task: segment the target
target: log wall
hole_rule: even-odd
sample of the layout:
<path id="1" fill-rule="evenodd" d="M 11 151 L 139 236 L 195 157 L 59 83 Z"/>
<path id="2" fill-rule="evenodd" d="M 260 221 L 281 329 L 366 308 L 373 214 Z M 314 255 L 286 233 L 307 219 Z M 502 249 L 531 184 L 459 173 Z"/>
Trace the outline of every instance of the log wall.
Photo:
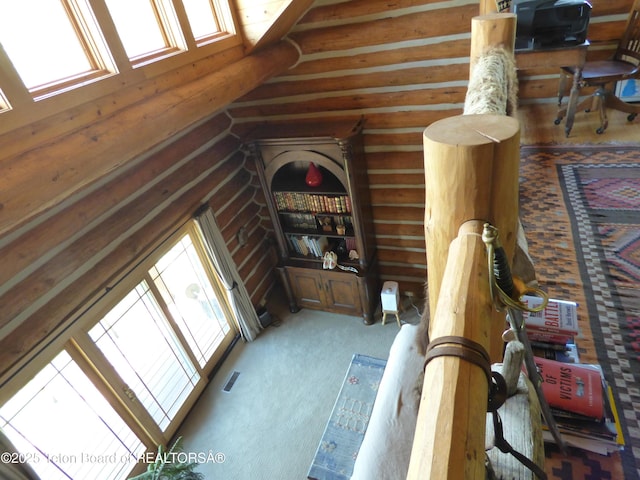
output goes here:
<path id="1" fill-rule="evenodd" d="M 211 201 L 225 238 L 254 302 L 258 304 L 271 284 L 275 254 L 268 240 L 271 228 L 253 167 L 242 147 L 242 136 L 257 123 L 268 121 L 314 121 L 318 119 L 356 119 L 364 114 L 367 162 L 382 280 L 398 280 L 402 291 L 422 292 L 426 274 L 422 132 L 431 122 L 461 113 L 468 79 L 471 19 L 479 13 L 478 0 L 351 0 L 317 0 L 282 42 L 247 55 L 237 47 L 159 76 L 124 83 L 116 93 L 82 103 L 75 97 L 72 107 L 59 108 L 29 123 L 25 116 L 13 126 L 0 116 L 0 300 L 0 376 L 37 348 L 41 339 L 64 328 L 76 317 L 82 305 L 101 294 L 142 256 L 165 238 L 204 201 Z M 632 0 L 595 0 L 589 37 L 594 45 L 589 57 L 607 56 L 622 30 Z M 520 89 L 522 102 L 555 102 L 557 71 L 540 70 L 523 75 Z M 250 230 L 249 244 L 240 250 L 234 237 L 242 225 Z M 290 16 L 295 16 L 301 3 L 283 2 Z"/>
<path id="2" fill-rule="evenodd" d="M 380 0 L 358 0 L 350 1 L 327 0 L 315 2 L 314 7 L 300 20 L 286 38 L 301 50 L 301 59 L 295 67 L 265 83 L 230 106 L 229 112 L 236 122 L 234 129 L 241 135 L 258 121 L 313 121 L 318 118 L 354 119 L 363 114 L 366 120 L 364 132 L 379 259 L 382 280 L 398 280 L 402 292 L 410 290 L 420 294 L 426 277 L 426 259 L 423 227 L 424 209 L 424 172 L 422 158 L 422 132 L 432 122 L 461 113 L 469 75 L 470 33 L 471 19 L 479 14 L 479 2 L 475 0 L 402 0 L 391 2 Z M 632 0 L 594 0 L 589 37 L 593 45 L 590 58 L 609 55 L 623 27 Z M 556 102 L 558 71 L 554 68 L 522 72 L 520 78 L 520 102 Z M 537 120 L 553 122 L 553 118 Z"/>
<path id="3" fill-rule="evenodd" d="M 272 272 L 276 257 L 259 210 L 265 201 L 252 167 L 241 152 L 241 141 L 230 132 L 233 121 L 223 108 L 235 99 L 295 62 L 299 53 L 289 44 L 281 43 L 224 65 L 207 59 L 191 68 L 201 75 L 185 76 L 185 81 L 150 95 L 133 96 L 130 89 L 49 118 L 0 136 L 0 145 L 8 146 L 0 152 L 0 233 L 0 256 L 3 262 L 0 277 L 0 382 L 68 328 L 91 303 L 102 296 L 143 258 L 193 216 L 199 205 L 207 201 L 212 207 L 225 240 L 255 305 L 260 302 L 273 282 Z M 136 85 L 132 89 L 145 93 L 158 84 L 171 83 L 177 72 Z M 248 231 L 248 243 L 240 248 L 236 236 L 242 226 Z"/>

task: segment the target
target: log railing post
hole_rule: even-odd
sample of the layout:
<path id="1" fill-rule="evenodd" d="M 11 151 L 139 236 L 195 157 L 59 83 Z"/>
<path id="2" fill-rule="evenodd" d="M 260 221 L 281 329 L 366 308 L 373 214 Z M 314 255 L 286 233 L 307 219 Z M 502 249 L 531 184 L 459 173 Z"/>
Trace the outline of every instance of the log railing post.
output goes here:
<path id="1" fill-rule="evenodd" d="M 479 5 L 480 16 L 481 15 L 483 15 L 497 12 L 497 5 L 495 0 L 480 0 Z"/>
<path id="2" fill-rule="evenodd" d="M 494 13 L 501 11 L 504 12 L 510 8 L 511 2 L 499 2 L 495 0 L 480 0 L 479 7 L 480 15 L 484 15 Z M 500 10 L 499 7 L 499 3 L 500 5 Z"/>
<path id="3" fill-rule="evenodd" d="M 457 235 L 459 226 L 467 220 L 476 219 L 489 222 L 499 229 L 501 242 L 509 258 L 513 257 L 517 232 L 519 184 L 518 185 L 520 136 L 519 122 L 515 118 L 499 115 L 462 115 L 448 118 L 435 122 L 425 129 L 423 137 L 425 165 L 425 233 L 427 257 L 427 274 L 430 313 L 433 318 L 451 242 Z M 501 361 L 503 344 L 501 334 L 506 325 L 504 315 L 495 311 L 492 336 L 489 351 L 493 362 Z M 430 339 L 434 335 L 430 328 Z"/>
<path id="4" fill-rule="evenodd" d="M 488 383 L 486 375 L 482 368 L 466 359 L 453 356 L 440 356 L 432 359 L 426 366 L 421 399 L 407 479 L 411 480 L 446 479 L 455 480 L 485 479 L 485 423 L 488 393 Z M 446 336 L 463 337 L 480 345 L 486 350 L 489 344 L 490 325 L 493 306 L 490 296 L 486 248 L 481 236 L 483 221 L 470 221 L 462 225 L 459 236 L 451 243 L 436 310 L 432 321 L 431 342 Z"/>
<path id="5" fill-rule="evenodd" d="M 472 18 L 471 25 L 470 71 L 470 76 L 473 71 L 474 65 L 479 57 L 491 48 L 499 47 L 510 53 L 514 52 L 516 34 L 517 20 L 516 14 L 510 13 L 492 13 Z"/>
<path id="6" fill-rule="evenodd" d="M 492 362 L 501 361 L 503 345 L 501 335 L 506 325 L 504 314 L 495 310 L 489 291 L 486 247 L 481 237 L 481 226 L 487 221 L 499 229 L 501 243 L 509 259 L 513 258 L 518 228 L 518 215 L 520 126 L 516 119 L 502 115 L 481 114 L 452 117 L 431 124 L 424 132 L 425 190 L 425 233 L 427 257 L 428 305 L 430 312 L 429 338 L 433 349 L 434 342 L 453 339 L 441 337 L 463 337 L 487 351 Z M 426 364 L 422 394 L 407 479 L 411 480 L 434 479 L 484 479 L 486 474 L 484 462 L 485 424 L 488 390 L 487 376 L 480 366 L 457 356 L 437 356 Z M 515 35 L 515 16 L 510 14 L 492 14 L 474 19 L 472 28 L 471 71 L 477 58 L 493 46 L 500 46 L 512 52 Z M 487 13 L 489 2 L 481 0 L 481 13 Z"/>

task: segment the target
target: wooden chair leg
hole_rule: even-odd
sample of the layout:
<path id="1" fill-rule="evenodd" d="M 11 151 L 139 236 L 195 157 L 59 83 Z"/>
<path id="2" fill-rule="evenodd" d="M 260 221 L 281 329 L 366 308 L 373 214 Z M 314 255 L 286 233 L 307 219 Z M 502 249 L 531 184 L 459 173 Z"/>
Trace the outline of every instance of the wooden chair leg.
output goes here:
<path id="1" fill-rule="evenodd" d="M 640 104 L 633 104 L 625 102 L 619 98 L 612 94 L 606 97 L 606 107 L 612 109 L 624 112 L 633 115 L 633 114 L 637 115 L 640 114 Z"/>
<path id="2" fill-rule="evenodd" d="M 553 122 L 558 126 L 566 115 L 565 130 L 565 135 L 568 137 L 573 126 L 575 114 L 578 108 L 581 84 L 581 75 L 577 71 L 572 77 L 572 82 L 569 99 L 566 106 L 562 107 L 561 105 L 562 97 L 566 88 L 566 79 L 571 76 L 565 72 L 562 72 L 558 95 L 559 99 L 559 107 L 555 121 Z"/>
<path id="3" fill-rule="evenodd" d="M 559 81 L 558 94 L 558 107 L 560 108 L 562 104 L 562 100 L 564 96 L 564 94 L 566 90 L 566 85 L 567 75 L 563 72 L 561 72 Z"/>
<path id="4" fill-rule="evenodd" d="M 599 90 L 594 97 L 598 97 L 598 108 L 600 119 L 600 127 L 596 131 L 597 134 L 601 134 L 605 131 L 608 126 L 607 107 L 607 100 L 606 102 L 607 93 Z"/>

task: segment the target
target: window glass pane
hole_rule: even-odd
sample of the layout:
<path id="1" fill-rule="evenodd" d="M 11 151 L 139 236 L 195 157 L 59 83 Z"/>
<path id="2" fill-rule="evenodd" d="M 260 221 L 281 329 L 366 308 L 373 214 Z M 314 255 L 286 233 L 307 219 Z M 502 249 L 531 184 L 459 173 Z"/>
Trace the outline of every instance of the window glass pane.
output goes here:
<path id="1" fill-rule="evenodd" d="M 4 111 L 8 110 L 11 108 L 2 90 L 0 90 L 0 113 Z"/>
<path id="2" fill-rule="evenodd" d="M 190 347 L 196 356 L 201 367 L 205 365 L 230 329 L 224 314 L 189 235 L 185 235 L 172 249 L 159 260 L 149 273 L 160 291 L 164 300 Z"/>
<path id="3" fill-rule="evenodd" d="M 195 40 L 207 37 L 219 32 L 219 27 L 214 12 L 212 4 L 210 0 L 183 0 L 183 2 Z"/>
<path id="4" fill-rule="evenodd" d="M 147 283 L 143 281 L 133 290 L 93 328 L 89 331 L 89 335 L 164 432 L 169 424 L 194 388 L 200 378 L 194 366 L 171 329 L 167 320 L 148 287 Z"/>
<path id="5" fill-rule="evenodd" d="M 0 427 L 19 452 L 28 460 L 31 466 L 42 479 L 52 480 L 75 479 L 126 479 L 145 447 L 116 413 L 68 354 L 63 351 L 0 409 Z"/>
<path id="6" fill-rule="evenodd" d="M 0 8 L 2 23 L 0 30 L 0 41 L 26 87 L 30 89 L 93 70 L 89 58 L 83 49 L 70 20 L 65 11 L 60 0 L 21 0 L 17 1 L 3 1 Z"/>
<path id="7" fill-rule="evenodd" d="M 130 59 L 141 56 L 170 47 L 165 39 L 161 25 L 154 11 L 151 0 L 105 0 L 126 52 Z"/>

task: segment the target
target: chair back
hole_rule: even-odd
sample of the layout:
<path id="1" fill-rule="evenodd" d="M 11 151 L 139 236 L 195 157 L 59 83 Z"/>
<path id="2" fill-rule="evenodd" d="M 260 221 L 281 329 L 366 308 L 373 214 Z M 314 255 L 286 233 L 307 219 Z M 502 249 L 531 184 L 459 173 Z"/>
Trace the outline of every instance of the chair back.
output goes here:
<path id="1" fill-rule="evenodd" d="M 620 60 L 628 62 L 636 66 L 636 67 L 640 66 L 640 0 L 635 0 L 628 18 L 626 28 L 623 36 L 620 41 L 614 57 L 616 60 Z"/>
<path id="2" fill-rule="evenodd" d="M 497 12 L 509 12 L 510 10 L 511 4 L 511 0 L 496 0 L 496 4 Z"/>

